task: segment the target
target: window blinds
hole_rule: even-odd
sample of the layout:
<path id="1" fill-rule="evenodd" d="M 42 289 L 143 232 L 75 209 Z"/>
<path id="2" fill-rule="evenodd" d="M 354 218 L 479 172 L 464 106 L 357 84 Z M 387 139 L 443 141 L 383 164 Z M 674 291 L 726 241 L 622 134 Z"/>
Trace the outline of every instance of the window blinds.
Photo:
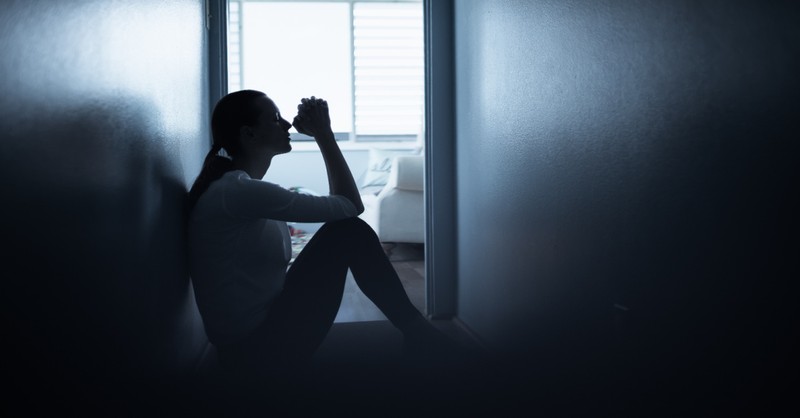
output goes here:
<path id="1" fill-rule="evenodd" d="M 227 41 L 228 91 L 231 92 L 241 90 L 242 86 L 241 35 L 241 1 L 229 1 L 228 18 Z"/>
<path id="2" fill-rule="evenodd" d="M 361 141 L 384 140 L 407 140 L 420 134 L 423 128 L 424 102 L 424 52 L 423 9 L 421 1 L 390 2 L 371 1 L 367 2 L 352 1 L 351 33 L 352 68 L 349 64 L 340 71 L 352 72 L 352 90 L 346 99 L 352 110 L 353 137 Z M 229 92 L 244 88 L 245 58 L 243 54 L 244 33 L 242 26 L 244 20 L 242 1 L 230 0 L 229 5 L 228 46 L 228 72 Z M 322 39 L 321 42 L 334 42 L 334 39 Z M 294 3 L 273 2 L 277 4 L 289 5 Z M 298 8 L 306 2 L 297 2 Z"/>
<path id="3" fill-rule="evenodd" d="M 421 3 L 384 3 L 354 2 L 353 7 L 354 107 L 355 131 L 358 136 L 381 135 L 418 135 L 422 129 L 424 94 L 424 55 L 423 12 Z"/>

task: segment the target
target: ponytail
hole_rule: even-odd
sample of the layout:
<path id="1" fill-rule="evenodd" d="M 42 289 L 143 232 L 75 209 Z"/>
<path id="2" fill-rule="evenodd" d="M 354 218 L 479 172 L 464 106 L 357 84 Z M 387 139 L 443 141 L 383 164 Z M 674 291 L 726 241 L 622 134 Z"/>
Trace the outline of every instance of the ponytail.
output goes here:
<path id="1" fill-rule="evenodd" d="M 219 147 L 213 146 L 207 155 L 200 173 L 189 191 L 189 195 L 188 210 L 191 212 L 202 194 L 207 190 L 211 183 L 219 179 L 227 172 L 233 170 L 233 161 L 229 158 L 218 155 Z"/>

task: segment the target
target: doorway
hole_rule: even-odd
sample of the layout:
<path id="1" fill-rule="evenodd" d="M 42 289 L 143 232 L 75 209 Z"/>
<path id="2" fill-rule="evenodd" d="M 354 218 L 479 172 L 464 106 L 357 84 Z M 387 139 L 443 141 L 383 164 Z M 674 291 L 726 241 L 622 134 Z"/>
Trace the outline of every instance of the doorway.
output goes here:
<path id="1" fill-rule="evenodd" d="M 270 95 L 289 121 L 300 98 L 314 95 L 328 100 L 335 136 L 361 190 L 366 209 L 361 217 L 376 230 L 412 301 L 422 312 L 431 315 L 427 270 L 425 194 L 425 61 L 424 2 L 420 0 L 394 1 L 348 0 L 312 1 L 229 0 L 220 2 L 220 15 L 226 16 L 220 31 L 220 77 L 219 95 L 242 89 L 260 90 Z M 292 131 L 293 152 L 275 159 L 264 180 L 310 194 L 327 194 L 327 177 L 321 155 L 312 138 Z M 386 319 L 349 279 L 337 323 Z M 295 255 L 322 224 L 290 223 Z M 392 184 L 393 170 L 413 170 L 419 173 L 403 179 L 404 185 Z"/>

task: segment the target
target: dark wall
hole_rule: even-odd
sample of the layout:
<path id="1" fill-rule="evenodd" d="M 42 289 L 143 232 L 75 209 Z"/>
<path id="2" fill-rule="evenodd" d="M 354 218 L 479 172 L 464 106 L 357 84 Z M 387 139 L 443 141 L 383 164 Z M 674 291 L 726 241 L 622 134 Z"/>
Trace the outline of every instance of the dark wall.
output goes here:
<path id="1" fill-rule="evenodd" d="M 114 383 L 129 382 L 143 387 L 191 372 L 207 342 L 194 302 L 184 261 L 184 202 L 187 186 L 197 173 L 208 143 L 207 116 L 206 35 L 203 1 L 94 1 L 64 2 L 40 0 L 0 3 L 0 138 L 0 193 L 2 200 L 3 267 L 2 289 L 4 364 L 12 385 L 41 404 L 58 401 L 37 395 L 37 390 L 85 398 L 87 407 L 122 395 Z"/>
<path id="2" fill-rule="evenodd" d="M 641 406 L 671 414 L 714 408 L 762 405 L 755 400 L 782 400 L 787 377 L 797 375 L 791 338 L 796 336 L 796 302 L 791 294 L 797 274 L 796 168 L 800 33 L 798 8 L 787 2 L 733 1 L 480 1 L 455 1 L 457 109 L 458 314 L 489 346 L 518 362 L 521 377 L 552 392 L 579 394 L 602 388 L 596 405 Z"/>

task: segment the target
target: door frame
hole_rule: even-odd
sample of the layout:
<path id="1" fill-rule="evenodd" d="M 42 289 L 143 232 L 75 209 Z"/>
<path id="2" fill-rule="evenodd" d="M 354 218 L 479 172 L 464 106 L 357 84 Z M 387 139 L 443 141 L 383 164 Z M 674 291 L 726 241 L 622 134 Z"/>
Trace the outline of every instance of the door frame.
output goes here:
<path id="1" fill-rule="evenodd" d="M 454 4 L 452 0 L 423 0 L 424 7 L 425 47 L 425 218 L 426 229 L 425 256 L 426 286 L 426 314 L 433 319 L 449 319 L 456 315 L 457 287 L 457 254 L 455 154 L 456 125 L 455 120 L 454 21 Z"/>

